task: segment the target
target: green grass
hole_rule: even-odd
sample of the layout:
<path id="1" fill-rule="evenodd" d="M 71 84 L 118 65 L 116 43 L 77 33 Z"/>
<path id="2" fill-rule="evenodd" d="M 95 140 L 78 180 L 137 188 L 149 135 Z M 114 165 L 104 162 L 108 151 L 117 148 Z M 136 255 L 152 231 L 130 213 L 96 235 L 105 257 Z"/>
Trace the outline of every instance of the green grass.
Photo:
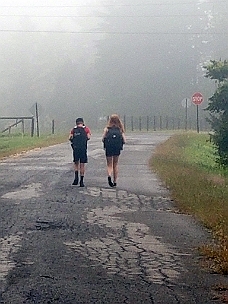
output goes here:
<path id="1" fill-rule="evenodd" d="M 217 242 L 216 245 L 205 246 L 200 249 L 214 262 L 213 267 L 224 274 L 228 273 L 228 184 L 227 171 L 219 168 L 216 162 L 215 151 L 212 144 L 209 140 L 209 136 L 205 134 L 189 133 L 184 134 L 177 134 L 168 139 L 167 141 L 158 146 L 150 161 L 151 167 L 160 177 L 170 191 L 171 196 L 179 210 L 185 213 L 193 215 L 212 231 Z"/>
<path id="2" fill-rule="evenodd" d="M 185 160 L 189 164 L 196 165 L 200 167 L 201 169 L 205 169 L 208 172 L 215 173 L 221 175 L 227 175 L 228 170 L 225 170 L 218 166 L 216 162 L 216 153 L 215 155 L 216 150 L 212 143 L 209 140 L 209 136 L 206 134 L 199 134 L 197 135 L 193 133 L 194 134 L 186 134 L 183 143 L 183 156 Z"/>
<path id="3" fill-rule="evenodd" d="M 15 134 L 11 136 L 0 136 L 0 159 L 12 155 L 28 151 L 35 148 L 39 148 L 48 146 L 60 143 L 68 140 L 68 135 L 57 134 L 55 135 L 43 135 L 38 138 L 37 136 L 32 137 L 28 135 Z"/>

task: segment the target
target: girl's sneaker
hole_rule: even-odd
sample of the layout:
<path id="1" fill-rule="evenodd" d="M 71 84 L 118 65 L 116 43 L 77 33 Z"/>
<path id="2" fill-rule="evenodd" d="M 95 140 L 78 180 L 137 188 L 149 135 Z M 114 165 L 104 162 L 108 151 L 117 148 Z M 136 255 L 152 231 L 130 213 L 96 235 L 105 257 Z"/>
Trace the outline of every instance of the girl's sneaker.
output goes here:
<path id="1" fill-rule="evenodd" d="M 113 187 L 113 184 L 111 180 L 111 176 L 108 176 L 108 183 L 110 187 Z"/>

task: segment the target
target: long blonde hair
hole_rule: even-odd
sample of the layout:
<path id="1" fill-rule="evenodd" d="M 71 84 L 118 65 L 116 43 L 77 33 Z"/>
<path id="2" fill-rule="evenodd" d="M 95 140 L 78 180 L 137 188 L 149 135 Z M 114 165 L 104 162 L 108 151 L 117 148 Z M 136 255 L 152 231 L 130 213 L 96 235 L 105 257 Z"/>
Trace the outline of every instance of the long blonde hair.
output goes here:
<path id="1" fill-rule="evenodd" d="M 109 127 L 119 127 L 120 131 L 123 133 L 125 132 L 123 123 L 121 121 L 118 115 L 116 114 L 112 114 L 109 118 L 107 125 L 107 129 Z"/>

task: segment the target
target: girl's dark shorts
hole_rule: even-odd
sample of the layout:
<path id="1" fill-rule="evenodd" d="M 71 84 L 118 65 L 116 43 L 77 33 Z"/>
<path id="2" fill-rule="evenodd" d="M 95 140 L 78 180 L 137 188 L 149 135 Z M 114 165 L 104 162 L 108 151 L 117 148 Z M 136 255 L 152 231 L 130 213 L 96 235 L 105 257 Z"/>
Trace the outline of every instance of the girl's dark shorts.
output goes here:
<path id="1" fill-rule="evenodd" d="M 118 156 L 120 155 L 121 151 L 120 149 L 106 148 L 105 150 L 105 154 L 107 157 Z"/>
<path id="2" fill-rule="evenodd" d="M 86 163 L 88 162 L 87 151 L 88 150 L 82 149 L 84 150 L 74 149 L 73 152 L 73 161 L 74 163 L 80 161 L 80 163 Z"/>

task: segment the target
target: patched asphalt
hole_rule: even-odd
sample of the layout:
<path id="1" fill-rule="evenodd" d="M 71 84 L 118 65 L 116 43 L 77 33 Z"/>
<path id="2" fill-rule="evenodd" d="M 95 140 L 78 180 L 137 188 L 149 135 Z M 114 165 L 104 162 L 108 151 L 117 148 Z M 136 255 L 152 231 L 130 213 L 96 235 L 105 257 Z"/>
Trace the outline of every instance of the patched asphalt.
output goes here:
<path id="1" fill-rule="evenodd" d="M 89 143 L 89 162 L 86 168 L 85 181 L 85 188 L 70 185 L 73 180 L 72 151 L 68 142 L 47 148 L 33 150 L 27 153 L 2 160 L 0 166 L 0 303 L 12 304 L 31 303 L 62 303 L 66 304 L 89 303 L 163 303 L 168 304 L 183 303 L 220 303 L 213 290 L 218 284 L 227 284 L 227 277 L 211 273 L 201 265 L 202 258 L 199 254 L 198 247 L 211 240 L 209 232 L 188 215 L 180 214 L 169 197 L 169 193 L 155 174 L 149 169 L 148 161 L 157 144 L 167 139 L 171 134 L 155 132 L 128 135 L 126 144 L 120 158 L 117 188 L 108 188 L 104 152 L 102 148 L 101 135 L 93 135 Z"/>

